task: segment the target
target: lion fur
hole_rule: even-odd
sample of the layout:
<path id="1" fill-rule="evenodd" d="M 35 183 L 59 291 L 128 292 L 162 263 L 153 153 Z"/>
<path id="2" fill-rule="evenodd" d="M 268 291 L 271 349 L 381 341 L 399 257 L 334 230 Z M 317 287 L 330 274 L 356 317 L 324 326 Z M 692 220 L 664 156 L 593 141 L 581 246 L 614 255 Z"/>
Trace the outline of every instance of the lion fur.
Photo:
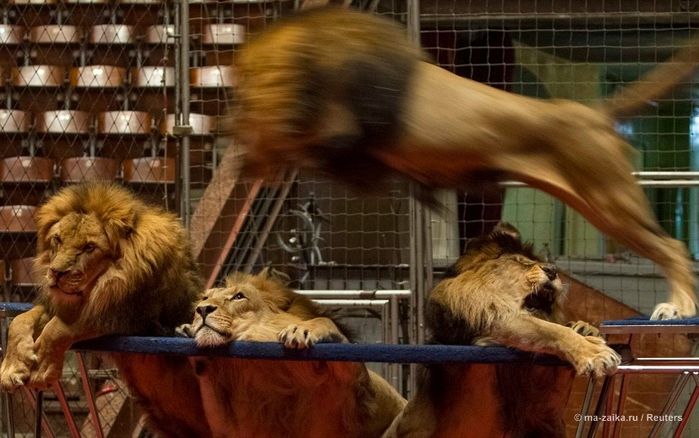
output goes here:
<path id="1" fill-rule="evenodd" d="M 290 361 L 246 360 L 211 357 L 193 357 L 192 362 L 198 376 L 207 419 L 215 436 L 311 438 L 339 437 L 348 438 L 379 438 L 405 404 L 405 400 L 384 380 L 360 363 L 325 361 Z M 198 345 L 214 346 L 237 341 L 282 342 L 288 348 L 306 348 L 318 342 L 347 342 L 347 337 L 329 314 L 321 309 L 309 299 L 292 291 L 275 279 L 266 274 L 253 275 L 237 272 L 228 278 L 225 287 L 207 290 L 198 304 L 194 322 L 180 328 L 184 334 L 194 337 Z"/>
<path id="2" fill-rule="evenodd" d="M 694 69 L 699 53 L 695 43 L 649 77 L 663 80 L 661 85 L 650 89 L 640 81 L 618 96 L 593 108 L 568 100 L 540 100 L 508 93 L 453 74 L 426 61 L 423 53 L 406 39 L 402 28 L 389 20 L 351 10 L 320 7 L 280 21 L 249 41 L 237 58 L 238 83 L 230 129 L 246 148 L 244 168 L 249 175 L 273 179 L 280 168 L 294 167 L 323 172 L 361 189 L 374 188 L 380 180 L 393 176 L 416 182 L 427 191 L 442 187 L 465 188 L 493 180 L 516 179 L 551 194 L 578 211 L 599 230 L 661 266 L 670 286 L 670 302 L 657 305 L 652 316 L 655 320 L 693 316 L 696 312 L 695 280 L 686 246 L 667 235 L 660 227 L 641 188 L 637 184 L 629 158 L 632 147 L 615 132 L 614 118 L 625 114 L 688 75 Z"/>
<path id="3" fill-rule="evenodd" d="M 175 215 L 144 203 L 125 187 L 110 183 L 86 183 L 66 187 L 49 199 L 37 212 L 37 254 L 34 263 L 39 292 L 33 309 L 14 318 L 9 327 L 7 352 L 0 369 L 0 382 L 4 390 L 11 391 L 25 385 L 37 388 L 47 388 L 61 377 L 65 352 L 75 342 L 104 335 L 148 335 L 161 336 L 174 333 L 175 328 L 190 319 L 191 307 L 204 287 L 190 250 L 186 231 Z M 114 353 L 112 357 L 133 394 L 148 414 L 149 427 L 168 437 L 209 436 L 208 427 L 199 420 L 203 414 L 195 376 L 186 359 L 166 356 Z"/>

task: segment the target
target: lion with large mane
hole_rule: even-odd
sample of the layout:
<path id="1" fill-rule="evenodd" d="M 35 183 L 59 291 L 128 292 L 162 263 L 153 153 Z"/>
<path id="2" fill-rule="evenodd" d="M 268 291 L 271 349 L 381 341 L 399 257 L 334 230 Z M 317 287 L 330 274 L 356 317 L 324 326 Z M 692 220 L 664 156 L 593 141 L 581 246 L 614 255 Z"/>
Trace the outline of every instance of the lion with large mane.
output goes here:
<path id="1" fill-rule="evenodd" d="M 9 327 L 7 349 L 0 371 L 0 383 L 4 391 L 12 391 L 24 385 L 35 388 L 46 388 L 61 378 L 65 354 L 74 342 L 106 335 L 173 335 L 176 327 L 190 319 L 191 309 L 203 288 L 189 245 L 187 233 L 176 216 L 158 207 L 146 205 L 125 187 L 109 183 L 88 183 L 66 187 L 37 210 L 37 255 L 34 262 L 39 294 L 31 310 L 14 318 Z M 150 427 L 169 437 L 209 437 L 208 427 L 201 421 L 202 411 L 196 379 L 186 358 L 154 355 L 112 354 L 123 379 L 149 415 Z"/>
<path id="2" fill-rule="evenodd" d="M 561 308 L 563 285 L 554 265 L 543 261 L 534 254 L 531 245 L 522 242 L 519 232 L 509 224 L 499 223 L 491 233 L 469 242 L 464 254 L 431 291 L 427 301 L 426 322 L 435 343 L 465 345 L 501 345 L 535 353 L 553 354 L 570 363 L 571 367 L 540 365 L 527 363 L 483 364 L 453 363 L 431 365 L 422 368 L 415 394 L 387 433 L 385 438 L 441 438 L 464 437 L 474 438 L 509 437 L 566 438 L 564 414 L 574 375 L 602 376 L 616 372 L 621 357 L 600 338 L 597 329 L 582 321 L 566 322 Z"/>
<path id="3" fill-rule="evenodd" d="M 198 377 L 207 420 L 214 437 L 297 438 L 379 438 L 406 404 L 405 400 L 381 377 L 368 370 L 363 363 L 324 361 L 255 360 L 214 357 L 191 357 Z M 225 287 L 208 290 L 196 306 L 194 322 L 181 326 L 181 333 L 194 338 L 199 346 L 217 346 L 237 341 L 282 342 L 286 348 L 296 349 L 309 348 L 319 342 L 348 342 L 348 337 L 335 320 L 306 297 L 292 291 L 266 270 L 258 275 L 235 273 L 227 279 Z"/>

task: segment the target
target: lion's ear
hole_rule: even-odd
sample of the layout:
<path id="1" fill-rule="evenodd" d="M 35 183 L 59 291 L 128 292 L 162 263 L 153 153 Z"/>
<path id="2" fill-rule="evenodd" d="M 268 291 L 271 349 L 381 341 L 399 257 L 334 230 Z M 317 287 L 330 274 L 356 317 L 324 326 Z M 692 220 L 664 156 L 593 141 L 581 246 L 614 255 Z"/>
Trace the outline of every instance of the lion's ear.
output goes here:
<path id="1" fill-rule="evenodd" d="M 291 282 L 291 278 L 285 273 L 268 266 L 267 266 L 258 274 L 261 278 L 269 280 L 275 281 L 287 287 Z"/>

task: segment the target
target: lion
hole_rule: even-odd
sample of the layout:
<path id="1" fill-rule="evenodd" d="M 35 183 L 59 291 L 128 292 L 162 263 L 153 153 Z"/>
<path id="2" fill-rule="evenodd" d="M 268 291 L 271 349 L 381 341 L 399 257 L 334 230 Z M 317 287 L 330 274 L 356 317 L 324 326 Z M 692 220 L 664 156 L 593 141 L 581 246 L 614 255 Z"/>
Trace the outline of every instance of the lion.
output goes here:
<path id="1" fill-rule="evenodd" d="M 387 382 L 360 363 L 315 361 L 256 360 L 213 357 L 191 357 L 192 364 L 198 376 L 205 413 L 214 437 L 297 438 L 379 438 L 407 403 Z M 333 319 L 307 298 L 290 290 L 266 270 L 258 275 L 235 273 L 228 277 L 224 288 L 209 289 L 197 304 L 193 323 L 181 326 L 180 333 L 194 338 L 199 347 L 211 347 L 238 341 L 280 342 L 288 349 L 305 349 L 322 342 L 348 342 L 348 337 Z"/>
<path id="2" fill-rule="evenodd" d="M 615 130 L 615 121 L 662 94 L 695 70 L 699 54 L 694 44 L 632 86 L 594 108 L 568 100 L 539 100 L 507 92 L 458 76 L 426 61 L 426 55 L 407 38 L 399 25 L 387 19 L 356 11 L 330 7 L 311 9 L 282 20 L 250 40 L 236 57 L 238 79 L 230 125 L 239 143 L 247 149 L 243 171 L 254 177 L 273 179 L 281 168 L 298 168 L 324 172 L 359 189 L 374 189 L 379 181 L 391 176 L 416 182 L 428 199 L 433 189 L 481 187 L 485 181 L 515 179 L 553 195 L 579 212 L 603 233 L 661 266 L 670 286 L 670 302 L 658 304 L 651 315 L 654 320 L 695 316 L 696 310 L 695 280 L 686 246 L 668 235 L 660 226 L 634 176 L 629 156 L 633 149 Z"/>
<path id="3" fill-rule="evenodd" d="M 37 254 L 34 263 L 39 292 L 33 309 L 14 318 L 9 326 L 7 350 L 0 369 L 0 384 L 5 391 L 12 391 L 24 385 L 39 389 L 46 388 L 61 378 L 65 354 L 74 342 L 106 335 L 173 335 L 177 326 L 191 319 L 191 309 L 204 287 L 190 250 L 187 233 L 175 215 L 140 201 L 126 188 L 112 183 L 87 183 L 65 187 L 37 210 Z M 119 372 L 149 415 L 149 427 L 168 437 L 208 437 L 210 432 L 200 419 L 203 415 L 196 378 L 186 358 L 151 355 L 112 354 Z"/>
<path id="4" fill-rule="evenodd" d="M 466 436 L 472 438 L 509 437 L 566 438 L 564 412 L 575 375 L 592 375 L 596 377 L 614 373 L 620 362 L 620 356 L 605 344 L 597 329 L 582 320 L 565 324 L 560 305 L 563 298 L 563 286 L 555 266 L 542 261 L 533 254 L 531 245 L 522 243 L 519 233 L 512 225 L 500 222 L 491 233 L 469 242 L 464 254 L 431 291 L 426 304 L 426 322 L 435 343 L 470 345 L 501 345 L 535 353 L 553 354 L 570 363 L 572 367 L 538 365 L 522 363 L 493 365 L 452 363 L 427 366 L 421 370 L 416 393 L 387 433 L 386 438 L 442 438 Z"/>

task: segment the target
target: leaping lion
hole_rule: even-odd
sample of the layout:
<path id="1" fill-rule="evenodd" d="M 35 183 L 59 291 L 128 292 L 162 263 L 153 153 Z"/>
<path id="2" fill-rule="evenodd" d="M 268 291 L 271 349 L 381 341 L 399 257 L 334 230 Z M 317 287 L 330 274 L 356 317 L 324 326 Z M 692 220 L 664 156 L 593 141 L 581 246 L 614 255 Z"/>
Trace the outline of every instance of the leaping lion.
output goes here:
<path id="1" fill-rule="evenodd" d="M 632 173 L 633 169 L 628 157 L 633 148 L 615 132 L 614 119 L 664 92 L 694 71 L 699 57 L 699 49 L 692 46 L 651 72 L 648 81 L 656 86 L 633 85 L 596 109 L 568 100 L 539 100 L 502 91 L 455 75 L 426 61 L 426 55 L 406 39 L 402 28 L 390 20 L 351 10 L 319 7 L 283 20 L 251 40 L 237 57 L 238 85 L 231 125 L 236 137 L 248 149 L 244 165 L 249 175 L 272 178 L 280 168 L 293 167 L 322 171 L 362 189 L 390 175 L 415 181 L 428 190 L 441 187 L 466 188 L 471 184 L 504 179 L 516 179 L 549 193 L 575 209 L 601 231 L 661 266 L 670 286 L 669 302 L 656 305 L 652 319 L 667 319 L 696 315 L 695 280 L 686 246 L 668 235 L 659 225 Z"/>

